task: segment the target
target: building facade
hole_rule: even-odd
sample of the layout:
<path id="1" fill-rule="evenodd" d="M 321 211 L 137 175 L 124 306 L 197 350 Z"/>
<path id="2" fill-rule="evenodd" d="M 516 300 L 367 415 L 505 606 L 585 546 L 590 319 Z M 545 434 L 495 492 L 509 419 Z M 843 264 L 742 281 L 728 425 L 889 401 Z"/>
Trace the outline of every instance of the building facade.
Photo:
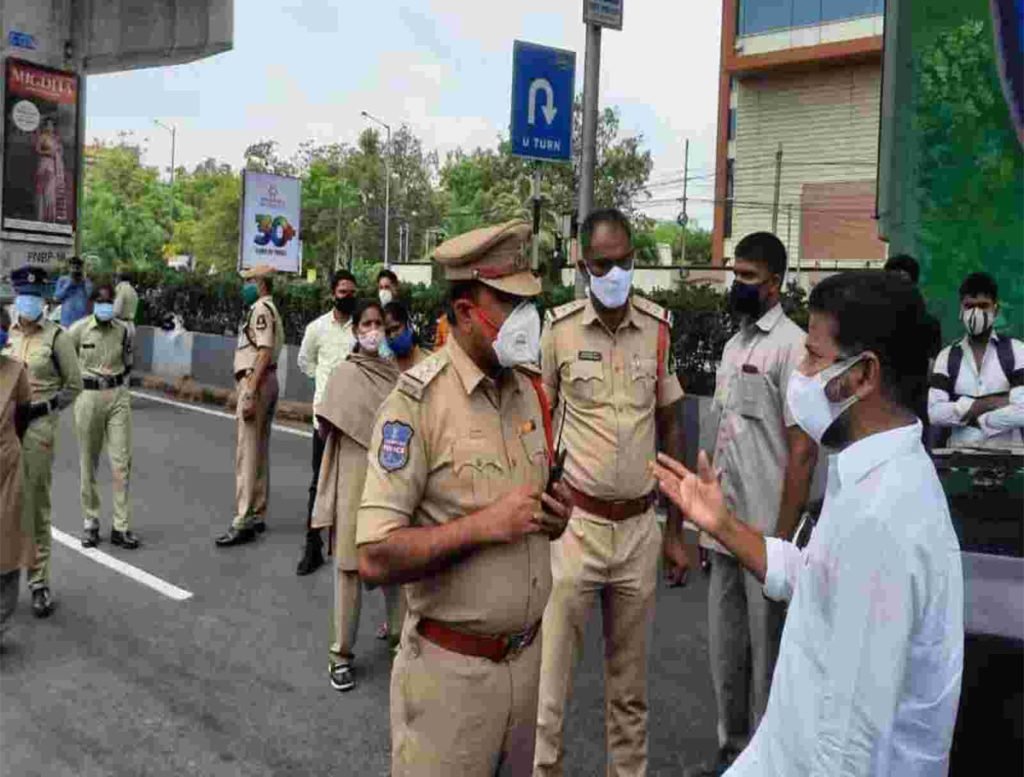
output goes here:
<path id="1" fill-rule="evenodd" d="M 883 0 L 723 0 L 723 14 L 715 188 L 715 212 L 712 253 L 715 264 L 728 260 L 738 239 L 751 232 L 763 230 L 776 233 L 787 247 L 794 276 L 806 287 L 825 270 L 881 265 L 886 256 L 886 245 L 878 237 L 875 209 L 882 70 Z"/>

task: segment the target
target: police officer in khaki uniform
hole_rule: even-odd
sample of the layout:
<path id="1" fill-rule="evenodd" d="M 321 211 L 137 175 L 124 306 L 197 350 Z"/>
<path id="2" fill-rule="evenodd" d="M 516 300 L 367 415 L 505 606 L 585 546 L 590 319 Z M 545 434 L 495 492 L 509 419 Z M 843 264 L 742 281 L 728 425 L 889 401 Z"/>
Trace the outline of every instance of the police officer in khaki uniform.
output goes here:
<path id="1" fill-rule="evenodd" d="M 576 505 L 567 531 L 552 547 L 553 591 L 545 612 L 535 776 L 563 774 L 563 724 L 574 664 L 580 654 L 586 621 L 599 599 L 603 616 L 608 774 L 618 777 L 645 775 L 647 764 L 647 652 L 654 611 L 658 559 L 664 549 L 669 575 L 682 585 L 689 565 L 680 516 L 673 508 L 664 537 L 655 516 L 655 483 L 647 468 L 659 443 L 662 450 L 684 452 L 683 432 L 674 406 L 684 395 L 669 362 L 669 316 L 663 308 L 631 293 L 634 256 L 629 220 L 615 209 L 593 211 L 581 226 L 582 270 L 589 278 L 589 297 L 554 310 L 542 341 L 543 381 L 555 410 L 556 427 L 564 423 L 561 444 L 566 449 L 565 480 Z"/>
<path id="2" fill-rule="evenodd" d="M 538 357 L 540 321 L 532 300 L 541 290 L 524 249 L 531 228 L 520 221 L 468 232 L 441 245 L 434 254 L 452 285 L 449 299 L 452 335 L 445 348 L 406 372 L 379 411 L 369 450 L 369 463 L 357 528 L 359 575 L 372 584 L 404 583 L 409 608 L 391 681 L 392 775 L 457 776 L 529 775 L 532 765 L 540 652 L 540 622 L 550 588 L 550 540 L 563 532 L 570 507 L 569 495 L 561 483 L 549 487 L 550 418 L 537 371 L 523 368 Z"/>
<path id="3" fill-rule="evenodd" d="M 28 266 L 11 272 L 11 281 L 17 295 L 14 307 L 17 319 L 11 328 L 5 354 L 23 362 L 28 366 L 32 393 L 32 402 L 28 416 L 30 420 L 22 442 L 22 460 L 24 471 L 23 505 L 25 525 L 31 527 L 35 551 L 28 569 L 28 581 L 32 596 L 33 613 L 38 617 L 46 617 L 53 611 L 54 604 L 49 587 L 49 566 L 51 546 L 51 496 L 52 470 L 60 411 L 72 403 L 82 389 L 82 379 L 74 348 L 68 335 L 56 324 L 44 319 L 43 312 L 46 278 L 45 270 Z"/>
<path id="4" fill-rule="evenodd" d="M 112 475 L 113 497 L 113 516 L 110 543 L 128 549 L 136 549 L 140 543 L 131 530 L 131 506 L 129 492 L 132 457 L 132 422 L 130 397 L 127 379 L 131 357 L 131 336 L 127 326 L 114 318 L 114 290 L 108 283 L 96 287 L 93 296 L 93 314 L 75 322 L 67 333 L 77 353 L 83 378 L 83 392 L 75 402 L 74 417 L 80 457 L 81 500 L 84 524 L 82 547 L 95 547 L 99 542 L 100 501 L 96 479 L 96 470 L 101 452 L 106 444 Z"/>
<path id="5" fill-rule="evenodd" d="M 127 326 L 130 337 L 130 341 L 134 346 L 135 324 L 139 301 L 139 297 L 136 290 L 132 284 L 133 277 L 131 272 L 125 268 L 118 272 L 118 281 L 114 289 L 114 299 L 113 306 L 115 318 Z"/>
<path id="6" fill-rule="evenodd" d="M 244 272 L 243 300 L 248 309 L 238 339 L 234 360 L 234 370 L 237 394 L 236 491 L 236 513 L 232 524 L 226 533 L 216 539 L 216 544 L 223 547 L 247 543 L 264 530 L 269 490 L 269 444 L 271 428 L 278 398 L 277 361 L 285 340 L 282 319 L 271 297 L 273 268 L 262 264 Z"/>

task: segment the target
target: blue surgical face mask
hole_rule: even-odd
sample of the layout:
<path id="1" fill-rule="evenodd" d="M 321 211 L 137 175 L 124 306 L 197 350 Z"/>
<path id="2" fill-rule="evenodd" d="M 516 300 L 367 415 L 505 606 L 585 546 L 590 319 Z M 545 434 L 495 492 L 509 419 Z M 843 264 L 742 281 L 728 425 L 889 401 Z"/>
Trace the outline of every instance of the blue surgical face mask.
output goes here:
<path id="1" fill-rule="evenodd" d="M 414 338 L 412 329 L 406 326 L 400 335 L 395 338 L 389 338 L 387 342 L 392 352 L 399 357 L 403 357 L 411 351 L 414 345 Z"/>
<path id="2" fill-rule="evenodd" d="M 97 320 L 101 322 L 108 322 L 113 319 L 113 303 L 109 302 L 95 302 L 93 310 L 94 314 Z"/>
<path id="3" fill-rule="evenodd" d="M 43 298 L 33 295 L 17 295 L 15 301 L 15 309 L 19 317 L 27 321 L 36 321 L 42 316 L 43 310 Z"/>

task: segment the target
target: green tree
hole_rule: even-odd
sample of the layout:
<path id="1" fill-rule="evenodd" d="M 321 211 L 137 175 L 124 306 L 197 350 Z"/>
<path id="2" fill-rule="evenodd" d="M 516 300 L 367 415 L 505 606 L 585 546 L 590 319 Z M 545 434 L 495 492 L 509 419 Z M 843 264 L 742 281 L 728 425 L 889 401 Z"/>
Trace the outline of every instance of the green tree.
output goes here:
<path id="1" fill-rule="evenodd" d="M 544 244 L 548 252 L 554 245 L 553 235 L 559 232 L 561 216 L 575 211 L 582 151 L 582 107 L 578 99 L 574 105 L 574 143 L 572 164 L 543 164 L 513 156 L 509 141 L 501 138 L 496 149 L 477 149 L 471 152 L 459 150 L 449 153 L 440 171 L 440 187 L 446 210 L 445 227 L 449 234 L 455 234 L 481 225 L 510 219 L 531 217 L 532 176 L 535 164 L 541 164 L 542 229 L 546 234 Z M 646 187 L 653 164 L 649 151 L 642 150 L 643 136 L 621 137 L 618 113 L 615 108 L 607 108 L 599 114 L 594 207 L 619 207 L 634 218 L 643 229 L 649 221 L 637 211 L 647 193 Z"/>
<path id="2" fill-rule="evenodd" d="M 83 254 L 99 257 L 100 271 L 109 272 L 118 264 L 126 261 L 141 267 L 161 264 L 163 246 L 172 229 L 173 199 L 170 189 L 158 182 L 156 169 L 141 166 L 139 147 L 128 144 L 123 136 L 120 143 L 98 147 L 91 157 L 92 161 L 85 171 L 83 206 L 82 237 Z"/>

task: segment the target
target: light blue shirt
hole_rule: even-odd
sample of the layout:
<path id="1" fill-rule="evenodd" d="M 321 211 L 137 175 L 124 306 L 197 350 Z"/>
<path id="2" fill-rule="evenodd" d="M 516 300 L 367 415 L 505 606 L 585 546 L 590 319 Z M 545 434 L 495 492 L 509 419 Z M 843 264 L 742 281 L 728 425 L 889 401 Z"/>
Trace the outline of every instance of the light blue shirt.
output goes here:
<path id="1" fill-rule="evenodd" d="M 58 279 L 55 289 L 55 298 L 61 305 L 61 325 L 66 328 L 87 315 L 89 311 L 88 306 L 93 290 L 92 282 L 85 277 L 81 283 L 74 283 L 70 275 L 65 275 Z"/>
<path id="2" fill-rule="evenodd" d="M 943 777 L 948 773 L 950 749 L 959 700 L 964 647 L 964 599 L 960 549 L 938 476 L 921 443 L 920 423 L 863 438 L 830 459 L 823 513 L 804 551 L 788 542 L 768 537 L 765 594 L 770 598 L 790 602 L 766 712 L 752 741 L 726 774 L 730 777 Z"/>

